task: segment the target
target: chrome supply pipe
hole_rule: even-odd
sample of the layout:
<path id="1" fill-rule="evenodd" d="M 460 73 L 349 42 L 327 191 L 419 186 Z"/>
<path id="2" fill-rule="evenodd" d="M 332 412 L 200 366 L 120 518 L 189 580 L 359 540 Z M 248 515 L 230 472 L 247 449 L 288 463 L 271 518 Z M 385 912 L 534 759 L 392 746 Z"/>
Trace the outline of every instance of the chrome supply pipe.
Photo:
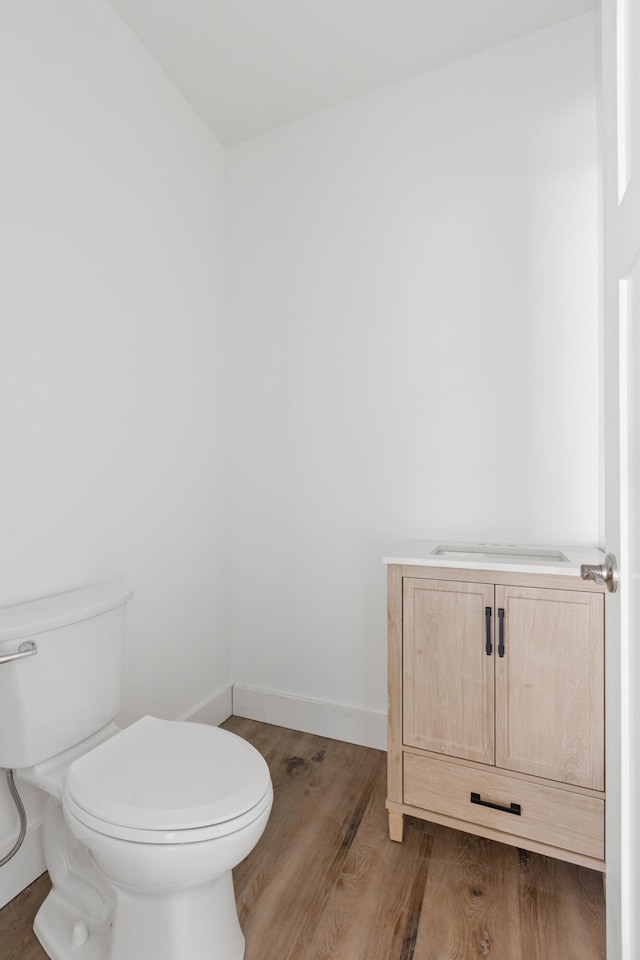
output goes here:
<path id="1" fill-rule="evenodd" d="M 12 769 L 5 769 L 5 772 L 10 793 L 18 811 L 20 822 L 20 828 L 18 837 L 13 847 L 5 856 L 0 859 L 0 867 L 4 866 L 19 850 L 24 840 L 26 833 L 27 821 L 25 809 L 15 784 L 14 777 L 14 773 Z"/>

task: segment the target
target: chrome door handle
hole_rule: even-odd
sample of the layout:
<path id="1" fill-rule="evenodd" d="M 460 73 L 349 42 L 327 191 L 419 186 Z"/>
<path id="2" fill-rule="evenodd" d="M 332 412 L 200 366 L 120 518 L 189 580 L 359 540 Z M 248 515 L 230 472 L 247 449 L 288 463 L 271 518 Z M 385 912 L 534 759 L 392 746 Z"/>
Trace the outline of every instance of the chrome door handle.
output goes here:
<path id="1" fill-rule="evenodd" d="M 602 564 L 583 564 L 580 568 L 580 574 L 583 579 L 593 579 L 597 584 L 605 585 L 608 591 L 613 592 L 617 591 L 619 580 L 619 574 L 616 559 L 613 554 L 607 553 Z"/>
<path id="2" fill-rule="evenodd" d="M 6 663 L 32 656 L 38 653 L 36 641 L 31 640 L 22 642 L 15 653 L 2 656 L 0 656 L 0 664 Z"/>

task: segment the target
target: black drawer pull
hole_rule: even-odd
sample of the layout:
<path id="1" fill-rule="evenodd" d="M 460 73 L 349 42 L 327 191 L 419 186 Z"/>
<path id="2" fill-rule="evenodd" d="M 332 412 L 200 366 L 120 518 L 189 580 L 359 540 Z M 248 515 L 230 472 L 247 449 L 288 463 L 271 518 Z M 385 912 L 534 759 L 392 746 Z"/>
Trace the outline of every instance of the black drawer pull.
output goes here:
<path id="1" fill-rule="evenodd" d="M 500 658 L 504 657 L 505 652 L 504 637 L 504 620 L 505 612 L 503 608 L 498 608 L 499 628 L 499 633 L 498 654 Z"/>
<path id="2" fill-rule="evenodd" d="M 509 806 L 505 806 L 482 800 L 479 793 L 471 792 L 470 801 L 471 803 L 494 809 L 514 815 L 521 816 L 521 805 L 513 802 Z"/>

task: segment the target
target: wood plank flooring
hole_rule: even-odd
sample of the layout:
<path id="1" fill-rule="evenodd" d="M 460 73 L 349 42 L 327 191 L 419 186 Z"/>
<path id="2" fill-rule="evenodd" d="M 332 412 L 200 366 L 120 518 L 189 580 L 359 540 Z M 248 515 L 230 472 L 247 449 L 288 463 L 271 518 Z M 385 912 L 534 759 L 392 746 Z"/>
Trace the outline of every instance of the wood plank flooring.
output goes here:
<path id="1" fill-rule="evenodd" d="M 246 940 L 246 960 L 605 960 L 604 886 L 599 873 L 410 818 L 405 824 L 405 841 L 398 845 L 387 838 L 385 753 L 244 719 L 232 717 L 223 725 L 253 743 L 268 760 L 274 785 L 274 807 L 264 835 L 253 853 L 233 872 L 239 913 Z M 30 928 L 36 911 L 49 888 L 46 874 L 0 912 L 0 955 L 3 960 L 47 960 Z"/>

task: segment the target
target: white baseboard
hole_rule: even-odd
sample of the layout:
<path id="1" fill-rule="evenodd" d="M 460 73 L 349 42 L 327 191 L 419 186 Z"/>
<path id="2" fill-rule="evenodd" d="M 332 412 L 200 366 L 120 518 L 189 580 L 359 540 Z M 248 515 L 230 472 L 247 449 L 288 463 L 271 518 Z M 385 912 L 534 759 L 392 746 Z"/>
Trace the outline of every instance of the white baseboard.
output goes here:
<path id="1" fill-rule="evenodd" d="M 4 906 L 42 874 L 46 871 L 44 856 L 42 836 L 43 820 L 40 818 L 28 824 L 26 835 L 23 843 L 16 855 L 5 866 L 0 869 L 0 909 Z M 5 851 L 0 851 L 4 855 Z"/>
<path id="2" fill-rule="evenodd" d="M 232 715 L 232 686 L 228 684 L 176 719 L 193 721 L 217 726 Z"/>
<path id="3" fill-rule="evenodd" d="M 234 715 L 361 745 L 383 750 L 387 750 L 387 718 L 386 713 L 361 709 L 323 701 L 316 701 L 236 684 L 233 687 L 233 711 Z"/>

